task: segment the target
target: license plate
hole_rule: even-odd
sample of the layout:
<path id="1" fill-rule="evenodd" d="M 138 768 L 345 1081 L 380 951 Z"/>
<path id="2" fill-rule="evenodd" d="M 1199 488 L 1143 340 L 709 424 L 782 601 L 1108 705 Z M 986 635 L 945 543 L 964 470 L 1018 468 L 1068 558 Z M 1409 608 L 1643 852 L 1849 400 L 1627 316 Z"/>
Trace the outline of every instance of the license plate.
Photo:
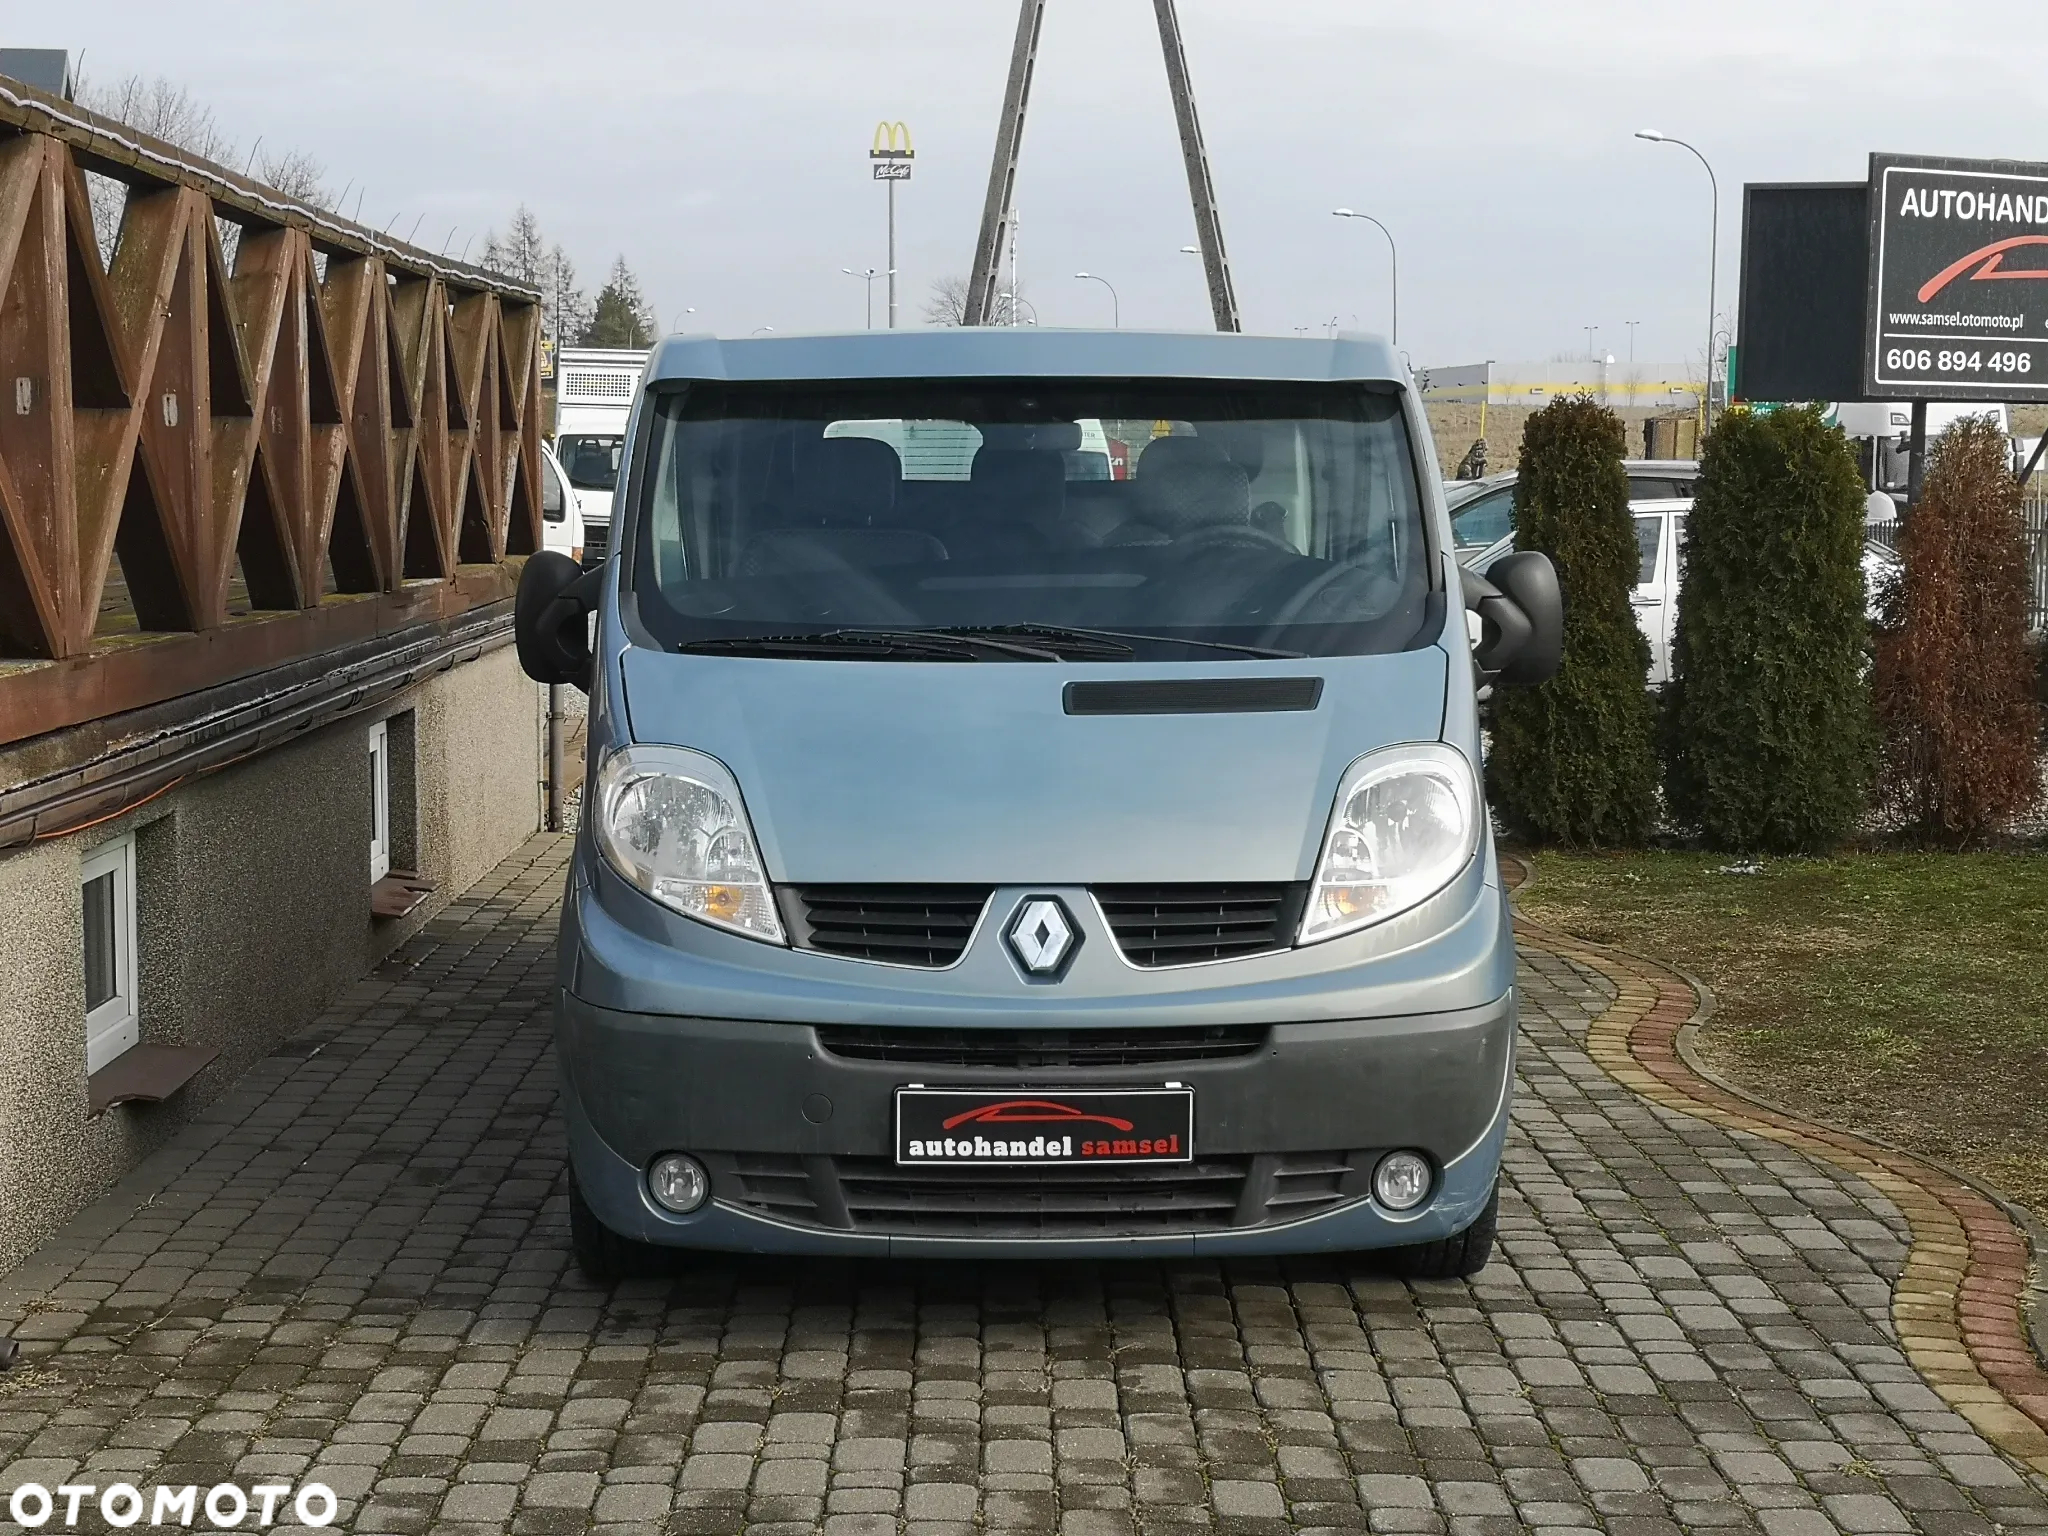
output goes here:
<path id="1" fill-rule="evenodd" d="M 1012 1092 L 903 1088 L 896 1091 L 896 1162 L 901 1165 L 1003 1166 L 1089 1166 L 1140 1163 L 1184 1163 L 1192 1160 L 1192 1093 L 1191 1089 L 1047 1091 L 1032 1090 Z"/>

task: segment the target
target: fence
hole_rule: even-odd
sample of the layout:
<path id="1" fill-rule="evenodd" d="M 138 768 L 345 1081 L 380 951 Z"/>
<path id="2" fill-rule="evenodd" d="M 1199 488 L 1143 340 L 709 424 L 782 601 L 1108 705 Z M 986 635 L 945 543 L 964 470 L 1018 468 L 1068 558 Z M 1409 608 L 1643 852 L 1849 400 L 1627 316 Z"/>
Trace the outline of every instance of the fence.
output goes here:
<path id="1" fill-rule="evenodd" d="M 2038 635 L 2048 631 L 2048 473 L 2037 473 L 2022 504 L 2022 516 L 2028 574 L 2027 619 L 2028 633 Z M 1865 536 L 1868 541 L 1898 553 L 1901 522 L 1893 520 L 1866 524 Z"/>
<path id="2" fill-rule="evenodd" d="M 539 294 L 513 281 L 412 247 L 10 80 L 0 80 L 0 743 L 23 739 L 506 601 L 516 573 L 506 561 L 539 547 Z"/>

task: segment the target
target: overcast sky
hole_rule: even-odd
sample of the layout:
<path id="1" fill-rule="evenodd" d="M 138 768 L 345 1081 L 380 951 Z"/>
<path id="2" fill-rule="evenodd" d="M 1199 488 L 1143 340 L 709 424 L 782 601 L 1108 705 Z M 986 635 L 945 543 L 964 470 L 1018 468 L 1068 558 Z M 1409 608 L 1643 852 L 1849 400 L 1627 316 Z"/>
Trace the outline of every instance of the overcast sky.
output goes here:
<path id="1" fill-rule="evenodd" d="M 1870 150 L 2048 159 L 2048 74 L 2039 69 L 2040 0 L 1975 0 L 1966 10 L 1922 1 L 1718 0 L 1708 5 L 1492 0 L 1181 0 L 1182 21 L 1247 329 L 1284 333 L 1331 320 L 1385 332 L 1389 301 L 1387 242 L 1370 225 L 1329 216 L 1341 204 L 1376 214 L 1401 242 L 1401 344 L 1418 366 L 1584 352 L 1592 324 L 1601 349 L 1648 361 L 1697 356 L 1707 327 L 1708 181 L 1690 155 L 1630 137 L 1647 125 L 1693 141 L 1721 178 L 1721 307 L 1732 312 L 1743 181 L 1862 180 Z M 162 72 L 204 97 L 240 144 L 303 148 L 321 161 L 365 221 L 456 250 L 526 202 L 594 287 L 617 252 L 635 265 L 665 319 L 730 334 L 860 326 L 863 285 L 839 269 L 885 266 L 884 189 L 870 180 L 867 151 L 878 118 L 907 120 L 919 153 L 899 219 L 904 322 L 915 324 L 932 281 L 969 268 L 1016 13 L 1014 1 L 622 0 L 582 5 L 506 0 L 361 0 L 335 5 L 104 0 L 94 5 L 13 10 L 0 41 L 83 49 L 89 77 Z M 1071 275 L 1085 267 L 1117 284 L 1124 324 L 1186 329 L 1209 323 L 1193 228 L 1150 4 L 1143 0 L 1050 0 L 1019 181 L 1024 288 L 1044 324 L 1108 324 L 1109 295 Z"/>

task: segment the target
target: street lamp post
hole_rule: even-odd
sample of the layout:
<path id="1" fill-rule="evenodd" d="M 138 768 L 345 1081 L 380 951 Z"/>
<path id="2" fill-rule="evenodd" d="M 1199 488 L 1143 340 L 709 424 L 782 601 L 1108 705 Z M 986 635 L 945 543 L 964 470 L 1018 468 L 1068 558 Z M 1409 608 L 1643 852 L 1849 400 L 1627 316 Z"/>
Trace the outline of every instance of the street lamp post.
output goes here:
<path id="1" fill-rule="evenodd" d="M 866 328 L 872 330 L 872 312 L 873 282 L 879 274 L 878 269 L 871 268 L 863 269 L 841 268 L 844 274 L 863 280 L 866 285 Z"/>
<path id="2" fill-rule="evenodd" d="M 1346 208 L 1333 210 L 1333 216 L 1366 221 L 1376 226 L 1388 240 L 1390 252 L 1391 300 L 1391 342 L 1398 346 L 1398 253 L 1396 243 L 1391 233 L 1378 218 Z"/>
<path id="3" fill-rule="evenodd" d="M 1113 306 L 1113 328 L 1120 328 L 1120 303 L 1115 288 L 1107 279 L 1095 274 L 1083 271 L 1075 274 L 1076 280 L 1087 280 L 1101 283 L 1111 294 Z"/>
<path id="4" fill-rule="evenodd" d="M 1655 143 L 1667 143 L 1685 149 L 1697 159 L 1709 176 L 1712 199 L 1712 227 L 1710 233 L 1710 267 L 1709 340 L 1704 365 L 1706 376 L 1702 397 L 1702 440 L 1711 426 L 1711 400 L 1716 328 L 1718 259 L 1718 181 L 1711 165 L 1697 148 L 1686 142 L 1651 129 L 1637 131 L 1636 138 Z"/>

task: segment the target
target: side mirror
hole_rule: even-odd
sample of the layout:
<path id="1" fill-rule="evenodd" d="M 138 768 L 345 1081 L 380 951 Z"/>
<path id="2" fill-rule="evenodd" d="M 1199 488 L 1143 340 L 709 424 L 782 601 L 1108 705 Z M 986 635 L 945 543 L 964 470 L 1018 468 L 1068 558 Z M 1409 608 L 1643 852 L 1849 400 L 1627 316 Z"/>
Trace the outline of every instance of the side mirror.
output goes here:
<path id="1" fill-rule="evenodd" d="M 586 618 L 593 609 L 602 583 L 602 568 L 587 573 L 559 550 L 543 550 L 529 557 L 520 578 L 514 601 L 515 643 L 521 666 L 534 681 L 550 684 L 572 684 L 589 692 L 592 666 Z"/>
<path id="2" fill-rule="evenodd" d="M 1469 571 L 1461 573 L 1466 607 L 1481 619 L 1482 634 L 1474 657 L 1481 671 L 1506 686 L 1534 686 L 1552 678 L 1561 666 L 1563 603 L 1554 567 L 1541 552 L 1523 551 L 1497 559 L 1484 578 Z"/>

